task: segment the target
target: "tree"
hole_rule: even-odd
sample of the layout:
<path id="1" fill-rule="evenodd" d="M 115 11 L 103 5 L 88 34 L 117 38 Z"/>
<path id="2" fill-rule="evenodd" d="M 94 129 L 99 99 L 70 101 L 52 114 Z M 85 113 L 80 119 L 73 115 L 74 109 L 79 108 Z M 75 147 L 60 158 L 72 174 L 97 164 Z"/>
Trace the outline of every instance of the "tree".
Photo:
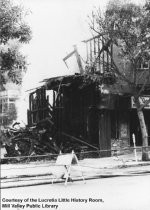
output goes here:
<path id="1" fill-rule="evenodd" d="M 107 6 L 105 13 L 102 15 L 99 9 L 96 9 L 92 14 L 90 21 L 90 27 L 93 32 L 97 34 L 105 36 L 105 48 L 104 48 L 111 57 L 113 69 L 112 70 L 118 78 L 118 81 L 126 83 L 129 86 L 136 105 L 137 113 L 140 125 L 142 136 L 143 147 L 142 154 L 142 160 L 149 160 L 147 147 L 148 145 L 148 135 L 147 131 L 143 112 L 143 108 L 150 102 L 150 99 L 143 104 L 140 99 L 141 96 L 146 89 L 150 82 L 150 68 L 144 70 L 143 68 L 142 73 L 138 71 L 141 65 L 148 65 L 150 58 L 150 1 L 148 1 L 143 5 L 137 5 L 130 2 L 114 1 L 110 1 Z M 107 46 L 113 45 L 113 47 L 117 48 L 117 55 L 121 61 L 120 63 L 116 61 L 112 54 L 110 54 L 109 47 Z M 140 81 L 143 76 L 143 82 Z"/>
<path id="2" fill-rule="evenodd" d="M 0 83 L 1 89 L 4 89 L 4 84 L 6 84 L 8 80 L 10 80 L 16 84 L 20 84 L 22 81 L 22 70 L 26 70 L 27 63 L 26 58 L 25 56 L 21 54 L 20 49 L 21 45 L 30 41 L 31 37 L 31 32 L 30 28 L 24 20 L 27 14 L 21 6 L 15 5 L 13 4 L 11 0 L 0 0 Z"/>

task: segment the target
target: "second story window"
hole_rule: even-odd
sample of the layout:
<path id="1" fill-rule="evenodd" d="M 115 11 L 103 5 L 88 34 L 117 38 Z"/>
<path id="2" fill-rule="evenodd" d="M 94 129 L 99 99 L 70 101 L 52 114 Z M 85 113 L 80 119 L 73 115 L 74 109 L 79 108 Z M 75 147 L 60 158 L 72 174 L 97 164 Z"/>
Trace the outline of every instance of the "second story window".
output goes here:
<path id="1" fill-rule="evenodd" d="M 141 70 L 149 69 L 150 65 L 149 61 L 142 61 L 144 62 L 140 62 L 138 66 L 138 69 Z"/>

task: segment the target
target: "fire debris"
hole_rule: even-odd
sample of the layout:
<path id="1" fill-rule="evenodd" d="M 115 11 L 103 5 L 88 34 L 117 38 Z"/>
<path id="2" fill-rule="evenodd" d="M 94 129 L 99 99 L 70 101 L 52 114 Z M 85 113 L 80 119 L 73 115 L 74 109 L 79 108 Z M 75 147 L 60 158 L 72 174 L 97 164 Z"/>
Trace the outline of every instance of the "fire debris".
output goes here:
<path id="1" fill-rule="evenodd" d="M 4 157 L 8 158 L 7 161 L 2 161 L 2 159 L 1 158 L 1 163 L 7 162 L 18 162 L 26 160 L 29 160 L 29 157 L 25 157 L 28 156 L 33 157 L 37 155 L 52 154 L 59 154 L 60 152 L 61 151 L 65 153 L 70 152 L 74 150 L 79 153 L 81 153 L 80 158 L 82 158 L 82 152 L 87 150 L 91 148 L 97 150 L 99 149 L 87 143 L 82 140 L 70 135 L 65 133 L 61 133 L 57 132 L 52 121 L 48 118 L 46 118 L 37 123 L 37 125 L 32 127 L 27 126 L 25 127 L 15 128 L 16 124 L 18 127 L 19 123 L 18 122 L 14 124 L 11 128 L 8 128 L 2 131 L 1 132 L 1 140 L 0 138 L 1 147 L 5 147 L 7 153 Z M 57 142 L 58 135 L 60 138 L 60 134 L 62 136 L 62 141 L 59 145 Z M 11 157 L 16 157 L 16 159 L 11 160 Z M 33 158 L 32 160 L 37 160 L 37 158 Z M 64 140 L 63 136 L 66 136 Z"/>

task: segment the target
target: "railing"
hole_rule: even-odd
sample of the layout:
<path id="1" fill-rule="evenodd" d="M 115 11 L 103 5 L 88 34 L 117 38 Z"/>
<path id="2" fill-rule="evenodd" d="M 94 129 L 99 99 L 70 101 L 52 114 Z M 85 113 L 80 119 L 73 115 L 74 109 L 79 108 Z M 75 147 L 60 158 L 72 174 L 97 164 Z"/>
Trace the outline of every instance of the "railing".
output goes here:
<path id="1" fill-rule="evenodd" d="M 81 152 L 75 152 L 75 153 L 78 157 L 79 160 L 86 158 L 101 158 L 103 157 L 103 153 L 107 153 L 111 154 L 111 157 L 118 157 L 124 154 L 132 154 L 134 158 L 134 152 L 136 149 L 136 152 L 141 153 L 144 148 L 148 148 L 147 149 L 150 154 L 150 146 L 145 147 L 141 147 L 139 146 L 137 147 L 127 147 L 123 149 L 117 149 L 101 150 L 97 150 L 85 151 L 86 149 L 81 150 Z M 51 160 L 51 161 L 55 160 L 58 155 L 59 154 L 53 154 L 49 153 L 51 154 L 39 155 L 21 156 L 11 157 L 7 157 L 1 158 L 1 163 L 13 162 L 17 163 L 21 163 L 22 161 L 27 163 L 31 161 L 44 160 Z M 65 154 L 69 154 L 67 153 L 62 153 Z M 106 156 L 105 158 L 107 158 Z"/>

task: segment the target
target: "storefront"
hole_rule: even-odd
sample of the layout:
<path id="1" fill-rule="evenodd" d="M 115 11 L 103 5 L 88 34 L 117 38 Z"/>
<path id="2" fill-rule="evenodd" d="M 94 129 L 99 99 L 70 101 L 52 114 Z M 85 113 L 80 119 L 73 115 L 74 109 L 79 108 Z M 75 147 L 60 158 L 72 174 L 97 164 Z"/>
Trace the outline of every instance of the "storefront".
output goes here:
<path id="1" fill-rule="evenodd" d="M 137 112 L 136 107 L 134 103 L 133 98 L 131 98 L 131 106 L 130 123 L 130 128 L 131 132 L 130 137 L 134 132 L 135 136 L 136 144 L 138 146 L 142 146 L 142 139 L 140 126 L 139 121 L 137 114 Z M 143 110 L 145 122 L 146 124 L 148 135 L 150 137 L 150 103 L 148 103 L 144 108 Z M 142 104 L 143 104 L 148 100 L 150 96 L 142 96 L 140 99 Z M 134 142 L 130 141 L 130 145 L 133 145 L 133 143 Z M 150 138 L 149 139 L 149 145 L 150 143 Z"/>
<path id="2" fill-rule="evenodd" d="M 142 146 L 142 139 L 141 130 L 137 113 L 137 110 L 132 97 L 130 97 L 118 96 L 116 100 L 116 105 L 114 110 L 112 111 L 111 116 L 111 148 L 113 149 L 117 147 L 118 149 L 123 150 L 123 149 L 128 147 L 133 146 L 133 133 L 135 136 L 136 146 Z M 149 146 L 150 144 L 150 103 L 143 108 L 144 117 L 147 129 L 149 138 Z M 144 96 L 140 99 L 143 100 L 143 104 L 147 99 L 148 101 L 149 96 Z"/>

